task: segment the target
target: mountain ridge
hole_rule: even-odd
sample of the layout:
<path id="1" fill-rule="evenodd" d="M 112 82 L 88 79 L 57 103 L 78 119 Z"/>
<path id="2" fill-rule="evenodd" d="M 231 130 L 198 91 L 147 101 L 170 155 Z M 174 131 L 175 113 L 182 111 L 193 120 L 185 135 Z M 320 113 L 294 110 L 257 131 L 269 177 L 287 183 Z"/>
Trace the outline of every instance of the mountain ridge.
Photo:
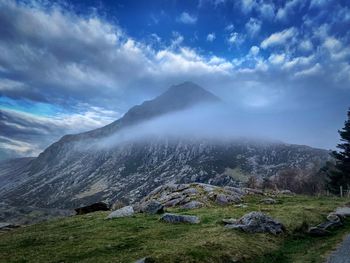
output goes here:
<path id="1" fill-rule="evenodd" d="M 215 141 L 203 138 L 158 136 L 151 137 L 146 140 L 126 141 L 107 148 L 94 148 L 93 143 L 96 138 L 104 137 L 139 123 L 170 113 L 188 109 L 201 103 L 220 103 L 220 99 L 193 83 L 186 82 L 183 84 L 172 86 L 169 90 L 154 99 L 133 107 L 120 119 L 110 124 L 95 130 L 75 135 L 66 135 L 43 151 L 38 157 L 31 161 L 28 169 L 14 176 L 19 179 L 22 175 L 25 180 L 19 180 L 15 188 L 0 192 L 0 197 L 8 201 L 12 205 L 27 205 L 41 207 L 64 208 L 71 208 L 103 200 L 110 202 L 122 200 L 127 203 L 137 201 L 154 188 L 162 184 L 173 182 L 178 183 L 199 182 L 220 185 L 236 186 L 244 183 L 249 176 L 260 178 L 270 177 L 285 169 L 294 168 L 309 170 L 318 168 L 329 159 L 328 152 L 320 149 L 278 142 L 269 142 L 263 143 L 251 140 L 233 139 L 229 141 L 221 139 Z M 87 146 L 87 150 L 81 151 L 79 142 Z"/>

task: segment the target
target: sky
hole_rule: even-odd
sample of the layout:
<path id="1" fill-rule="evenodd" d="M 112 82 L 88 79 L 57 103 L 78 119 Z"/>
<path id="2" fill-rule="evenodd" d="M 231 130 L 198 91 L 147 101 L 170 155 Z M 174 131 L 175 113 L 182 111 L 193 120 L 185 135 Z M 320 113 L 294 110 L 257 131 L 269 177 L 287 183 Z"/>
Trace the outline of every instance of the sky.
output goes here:
<path id="1" fill-rule="evenodd" d="M 350 3 L 346 0 L 181 0 L 59 1 L 18 1 L 0 0 L 0 159 L 23 156 L 36 156 L 46 147 L 65 134 L 82 132 L 103 126 L 119 118 L 131 107 L 164 92 L 169 86 L 188 81 L 193 81 L 218 96 L 235 110 L 236 121 L 244 123 L 246 116 L 260 125 L 253 128 L 274 135 L 276 130 L 289 135 L 279 138 L 289 143 L 303 144 L 326 149 L 334 149 L 339 140 L 337 132 L 343 125 L 350 102 Z"/>

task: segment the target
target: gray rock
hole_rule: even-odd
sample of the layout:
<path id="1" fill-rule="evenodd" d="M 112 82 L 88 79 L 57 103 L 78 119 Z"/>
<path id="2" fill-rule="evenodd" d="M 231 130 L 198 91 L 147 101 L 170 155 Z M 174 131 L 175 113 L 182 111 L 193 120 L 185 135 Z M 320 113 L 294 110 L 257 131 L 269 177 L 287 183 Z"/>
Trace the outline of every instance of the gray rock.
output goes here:
<path id="1" fill-rule="evenodd" d="M 181 203 L 185 198 L 186 197 L 178 197 L 180 198 L 173 199 L 169 201 L 164 204 L 165 207 L 173 207 Z"/>
<path id="2" fill-rule="evenodd" d="M 218 194 L 216 197 L 216 198 L 215 202 L 221 205 L 225 205 L 233 203 L 237 203 L 241 201 L 241 199 L 235 196 L 222 194 Z"/>
<path id="3" fill-rule="evenodd" d="M 327 216 L 327 220 L 331 222 L 341 222 L 341 218 L 336 214 L 335 213 L 331 213 Z"/>
<path id="4" fill-rule="evenodd" d="M 181 208 L 186 209 L 194 209 L 203 207 L 204 205 L 203 203 L 195 200 L 191 201 L 187 203 L 182 206 L 181 207 Z"/>
<path id="5" fill-rule="evenodd" d="M 114 211 L 108 215 L 106 219 L 110 219 L 124 217 L 128 217 L 134 215 L 134 210 L 132 206 L 126 206 L 122 208 L 115 211 Z"/>
<path id="6" fill-rule="evenodd" d="M 199 217 L 195 216 L 186 215 L 182 215 L 176 214 L 166 213 L 159 219 L 162 221 L 170 223 L 185 223 L 196 224 L 200 223 L 200 221 Z"/>
<path id="7" fill-rule="evenodd" d="M 317 227 L 310 227 L 308 230 L 308 234 L 312 236 L 320 237 L 322 236 L 326 236 L 330 234 L 330 231 L 326 230 L 322 228 L 320 228 L 316 226 Z"/>
<path id="8" fill-rule="evenodd" d="M 269 204 L 276 204 L 277 202 L 275 199 L 271 198 L 267 198 L 260 200 L 260 203 Z"/>
<path id="9" fill-rule="evenodd" d="M 294 195 L 294 193 L 292 191 L 288 190 L 282 190 L 278 192 L 279 194 L 286 195 Z"/>
<path id="10" fill-rule="evenodd" d="M 222 222 L 225 224 L 233 224 L 237 223 L 238 219 L 233 218 L 230 218 L 226 219 L 222 219 Z"/>
<path id="11" fill-rule="evenodd" d="M 164 211 L 164 206 L 159 202 L 155 200 L 150 200 L 150 201 L 143 203 L 140 204 L 139 207 L 140 212 L 151 214 L 163 213 Z"/>
<path id="12" fill-rule="evenodd" d="M 285 228 L 281 223 L 274 219 L 261 212 L 251 212 L 247 214 L 246 214 L 235 223 L 226 225 L 225 227 L 230 228 L 243 230 L 243 231 L 251 233 L 262 233 L 264 232 L 274 234 L 278 234 L 284 232 Z"/>
<path id="13" fill-rule="evenodd" d="M 149 257 L 145 257 L 141 259 L 135 261 L 134 263 L 154 263 L 155 261 L 155 260 Z"/>
<path id="14" fill-rule="evenodd" d="M 198 193 L 198 190 L 195 188 L 187 188 L 189 189 L 184 189 L 186 190 L 182 191 L 183 194 L 190 195 L 194 195 Z"/>
<path id="15" fill-rule="evenodd" d="M 350 207 L 338 207 L 335 212 L 335 214 L 341 217 L 350 217 Z"/>
<path id="16" fill-rule="evenodd" d="M 327 221 L 325 222 L 320 224 L 315 227 L 326 230 L 328 230 L 340 227 L 343 225 L 340 221 L 336 222 L 332 221 Z"/>

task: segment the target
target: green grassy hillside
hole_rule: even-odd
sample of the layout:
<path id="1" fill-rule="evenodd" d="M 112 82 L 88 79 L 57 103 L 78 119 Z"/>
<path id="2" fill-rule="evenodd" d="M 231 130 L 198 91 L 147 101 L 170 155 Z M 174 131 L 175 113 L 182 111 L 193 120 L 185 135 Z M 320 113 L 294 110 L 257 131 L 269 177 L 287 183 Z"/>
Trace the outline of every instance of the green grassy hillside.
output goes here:
<path id="1" fill-rule="evenodd" d="M 102 212 L 51 221 L 14 230 L 10 232 L 0 234 L 0 262 L 9 262 L 131 262 L 144 257 L 149 256 L 157 262 L 295 262 L 322 262 L 322 257 L 340 241 L 345 233 L 350 231 L 350 225 L 348 221 L 345 227 L 335 232 L 329 237 L 313 238 L 306 236 L 303 231 L 308 225 L 312 225 L 322 222 L 328 213 L 347 201 L 343 199 L 308 197 L 302 196 L 278 197 L 279 204 L 273 205 L 265 205 L 259 204 L 260 197 L 255 196 L 244 199 L 249 207 L 241 208 L 232 206 L 222 207 L 215 206 L 188 211 L 174 209 L 170 211 L 201 216 L 201 223 L 197 225 L 180 224 L 176 225 L 159 222 L 159 216 L 139 214 L 133 217 L 110 220 L 104 219 L 109 212 Z M 281 221 L 287 227 L 287 233 L 277 236 L 266 234 L 249 234 L 234 230 L 224 228 L 220 221 L 224 218 L 238 218 L 250 211 L 261 211 Z"/>

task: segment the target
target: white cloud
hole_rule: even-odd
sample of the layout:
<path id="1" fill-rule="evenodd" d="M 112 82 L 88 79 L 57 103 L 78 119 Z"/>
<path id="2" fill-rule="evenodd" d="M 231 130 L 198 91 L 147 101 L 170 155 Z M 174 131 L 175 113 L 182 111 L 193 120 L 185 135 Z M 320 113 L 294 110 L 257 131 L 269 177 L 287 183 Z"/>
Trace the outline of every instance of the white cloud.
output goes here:
<path id="1" fill-rule="evenodd" d="M 260 50 L 260 48 L 256 46 L 252 46 L 250 49 L 249 54 L 253 56 L 259 55 L 258 54 Z"/>
<path id="2" fill-rule="evenodd" d="M 235 27 L 234 26 L 233 24 L 230 24 L 226 26 L 225 29 L 227 31 L 233 31 Z"/>
<path id="3" fill-rule="evenodd" d="M 260 31 L 262 23 L 260 20 L 254 18 L 250 18 L 248 22 L 245 25 L 245 27 L 249 35 L 252 37 L 258 34 Z"/>
<path id="4" fill-rule="evenodd" d="M 177 19 L 177 21 L 185 24 L 195 24 L 197 21 L 197 16 L 189 14 L 188 12 L 183 12 Z"/>
<path id="5" fill-rule="evenodd" d="M 262 2 L 264 3 L 260 3 L 257 7 L 259 11 L 259 12 L 263 18 L 268 19 L 272 19 L 274 17 L 275 13 L 275 7 L 273 3 L 266 3 Z"/>
<path id="6" fill-rule="evenodd" d="M 288 0 L 284 6 L 284 7 L 279 8 L 276 14 L 276 19 L 279 20 L 287 20 L 290 15 L 294 13 L 297 8 L 305 4 L 305 1 L 301 0 L 290 0 L 289 2 Z"/>
<path id="7" fill-rule="evenodd" d="M 280 32 L 274 33 L 264 40 L 262 41 L 261 46 L 261 47 L 265 49 L 269 47 L 276 46 L 284 44 L 288 41 L 296 36 L 297 32 L 297 30 L 293 27 L 291 27 Z"/>
<path id="8" fill-rule="evenodd" d="M 271 54 L 268 60 L 271 61 L 269 62 L 275 65 L 282 64 L 285 60 L 285 54 Z"/>
<path id="9" fill-rule="evenodd" d="M 231 45 L 239 46 L 240 45 L 244 42 L 244 36 L 236 32 L 232 32 L 227 39 L 228 43 Z"/>
<path id="10" fill-rule="evenodd" d="M 313 49 L 313 45 L 311 41 L 309 40 L 304 40 L 300 42 L 299 45 L 299 49 L 302 51 L 312 51 Z"/>
<path id="11" fill-rule="evenodd" d="M 297 77 L 305 77 L 314 76 L 320 74 L 322 70 L 322 66 L 318 63 L 315 64 L 315 65 L 311 67 L 300 71 L 295 73 L 294 76 Z"/>
<path id="12" fill-rule="evenodd" d="M 216 37 L 215 33 L 210 33 L 208 34 L 206 39 L 208 40 L 206 41 L 213 42 L 216 38 Z"/>

